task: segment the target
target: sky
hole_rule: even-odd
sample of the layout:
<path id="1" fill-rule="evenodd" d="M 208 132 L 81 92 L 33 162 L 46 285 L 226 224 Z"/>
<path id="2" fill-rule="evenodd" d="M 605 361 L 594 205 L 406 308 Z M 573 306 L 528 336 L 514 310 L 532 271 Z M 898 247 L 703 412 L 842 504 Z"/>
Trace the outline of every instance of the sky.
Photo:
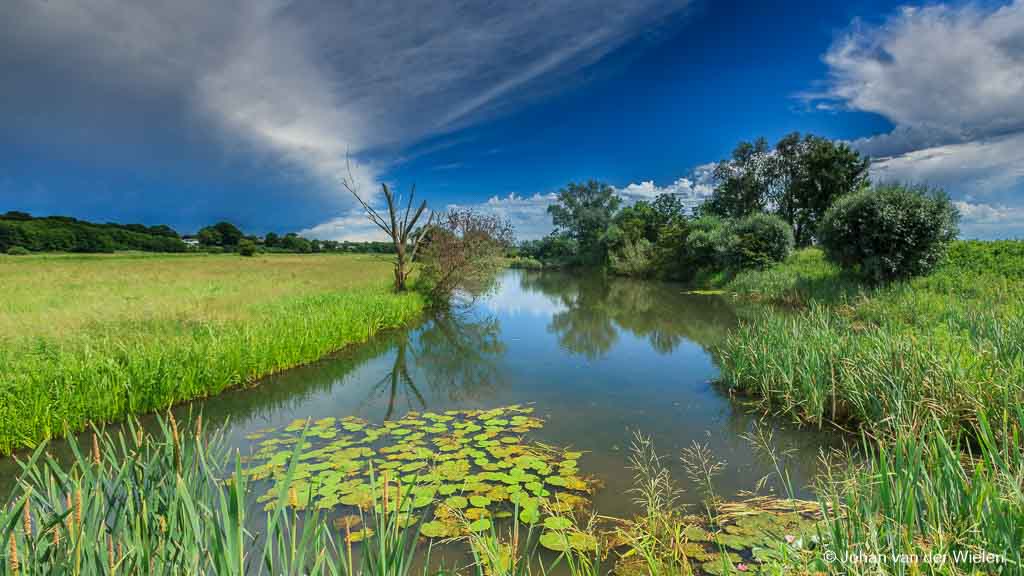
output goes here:
<path id="1" fill-rule="evenodd" d="M 763 136 L 773 142 L 793 130 L 843 140 L 870 157 L 875 180 L 924 183 L 945 188 L 960 208 L 963 237 L 1024 238 L 1024 1 L 911 4 L 866 0 L 785 3 L 699 0 L 562 0 L 503 2 L 256 0 L 7 0 L 0 27 L 0 209 L 66 215 L 90 220 L 168 224 L 187 234 L 218 220 L 231 220 L 249 233 L 296 232 L 325 239 L 360 240 L 380 238 L 342 183 L 346 179 L 369 201 L 379 203 L 381 183 L 407 194 L 412 184 L 435 211 L 456 205 L 507 216 L 522 240 L 542 236 L 552 228 L 546 209 L 558 189 L 570 181 L 603 180 L 630 202 L 673 191 L 693 206 L 711 193 L 710 165 L 728 155 L 737 142 Z"/>

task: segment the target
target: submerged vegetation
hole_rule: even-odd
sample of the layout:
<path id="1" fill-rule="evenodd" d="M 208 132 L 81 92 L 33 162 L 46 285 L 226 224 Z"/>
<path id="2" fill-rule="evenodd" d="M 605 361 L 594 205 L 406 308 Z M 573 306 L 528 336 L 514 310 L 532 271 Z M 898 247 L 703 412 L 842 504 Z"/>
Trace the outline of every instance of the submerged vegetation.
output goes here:
<path id="1" fill-rule="evenodd" d="M 363 342 L 381 330 L 403 326 L 420 315 L 424 301 L 416 294 L 393 295 L 387 288 L 389 265 L 369 257 L 325 256 L 279 256 L 242 259 L 219 256 L 153 256 L 25 257 L 0 265 L 0 280 L 4 287 L 0 358 L 0 453 L 34 445 L 47 438 L 86 427 L 89 422 L 107 421 L 208 395 L 320 357 L 349 344 Z"/>

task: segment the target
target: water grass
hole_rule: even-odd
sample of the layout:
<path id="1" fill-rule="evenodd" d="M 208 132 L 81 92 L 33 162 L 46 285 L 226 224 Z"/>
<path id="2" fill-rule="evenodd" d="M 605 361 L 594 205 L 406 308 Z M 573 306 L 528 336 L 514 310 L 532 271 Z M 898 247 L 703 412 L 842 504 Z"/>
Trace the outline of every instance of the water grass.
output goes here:
<path id="1" fill-rule="evenodd" d="M 742 299 L 774 303 L 748 319 L 717 347 L 723 382 L 731 391 L 756 397 L 766 412 L 789 416 L 804 424 L 841 427 L 862 434 L 860 452 L 820 481 L 824 517 L 818 567 L 834 574 L 1021 574 L 1024 526 L 1024 317 L 1024 242 L 955 242 L 944 262 L 931 276 L 884 286 L 865 286 L 826 263 L 818 250 L 804 250 L 774 269 L 740 274 L 725 287 Z"/>
<path id="2" fill-rule="evenodd" d="M 381 330 L 403 326 L 418 317 L 424 306 L 418 294 L 392 294 L 388 288 L 389 265 L 363 256 L 272 256 L 252 260 L 227 256 L 133 256 L 41 258 L 0 262 L 0 278 L 4 283 L 3 320 L 0 335 L 0 454 L 32 446 L 49 437 L 85 428 L 89 422 L 104 422 L 213 394 L 275 372 L 315 360 L 346 345 L 363 342 Z"/>

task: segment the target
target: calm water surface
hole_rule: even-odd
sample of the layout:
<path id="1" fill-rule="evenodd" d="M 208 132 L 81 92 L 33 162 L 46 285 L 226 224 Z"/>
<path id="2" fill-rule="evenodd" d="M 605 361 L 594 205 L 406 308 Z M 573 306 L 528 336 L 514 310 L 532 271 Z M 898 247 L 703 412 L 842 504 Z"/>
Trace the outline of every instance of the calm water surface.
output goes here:
<path id="1" fill-rule="evenodd" d="M 229 422 L 229 442 L 246 452 L 250 447 L 244 436 L 258 429 L 285 425 L 296 418 L 357 415 L 375 423 L 403 416 L 407 411 L 482 408 L 531 402 L 547 424 L 531 436 L 545 443 L 588 451 L 580 462 L 582 472 L 596 475 L 606 484 L 594 500 L 603 514 L 629 514 L 632 505 L 622 494 L 632 485 L 627 463 L 632 434 L 638 430 L 652 437 L 659 452 L 669 455 L 678 482 L 686 487 L 686 476 L 677 456 L 695 441 L 708 446 L 717 459 L 728 463 L 715 488 L 726 498 L 751 489 L 774 469 L 744 437 L 760 421 L 711 384 L 719 372 L 709 349 L 738 321 L 733 307 L 722 297 L 688 294 L 677 284 L 604 277 L 598 274 L 510 271 L 502 274 L 495 292 L 465 309 L 405 331 L 392 333 L 317 363 L 272 377 L 254 388 L 228 393 L 201 403 L 204 418 Z M 819 451 L 830 439 L 819 434 L 781 428 L 770 422 L 780 449 L 794 450 L 788 470 L 805 497 Z M 691 488 L 684 499 L 697 504 L 701 496 Z"/>
<path id="2" fill-rule="evenodd" d="M 466 308 L 402 331 L 393 332 L 310 365 L 273 376 L 255 386 L 177 408 L 182 412 L 201 410 L 206 421 L 225 425 L 230 446 L 246 453 L 254 447 L 244 436 L 262 428 L 283 426 L 297 418 L 356 415 L 376 423 L 402 416 L 409 411 L 485 408 L 530 402 L 547 424 L 530 435 L 534 440 L 588 452 L 580 461 L 581 472 L 599 477 L 605 485 L 593 499 L 600 514 L 627 515 L 634 509 L 625 493 L 632 481 L 626 464 L 634 430 L 651 435 L 659 452 L 668 455 L 677 483 L 688 489 L 683 500 L 698 504 L 701 495 L 688 482 L 677 455 L 695 442 L 706 444 L 717 458 L 727 463 L 715 489 L 726 498 L 751 490 L 774 469 L 744 437 L 760 421 L 711 384 L 719 372 L 709 350 L 738 319 L 729 301 L 716 296 L 687 294 L 680 285 L 583 274 L 511 270 L 503 273 L 494 292 Z M 780 449 L 792 451 L 788 469 L 801 496 L 808 496 L 819 450 L 835 440 L 825 435 L 780 427 L 779 422 L 767 422 Z M 14 469 L 8 459 L 0 470 L 6 485 L 12 478 Z"/>

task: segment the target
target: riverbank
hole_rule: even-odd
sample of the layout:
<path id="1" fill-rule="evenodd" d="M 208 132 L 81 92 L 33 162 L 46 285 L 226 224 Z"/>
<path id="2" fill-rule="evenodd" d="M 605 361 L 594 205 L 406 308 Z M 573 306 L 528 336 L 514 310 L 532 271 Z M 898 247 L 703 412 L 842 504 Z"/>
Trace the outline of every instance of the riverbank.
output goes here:
<path id="1" fill-rule="evenodd" d="M 87 426 L 89 422 L 111 421 L 217 393 L 279 371 L 319 359 L 330 352 L 366 340 L 382 330 L 402 326 L 420 316 L 425 304 L 417 294 L 393 294 L 389 287 L 391 264 L 386 259 L 367 255 L 266 255 L 248 259 L 232 255 L 116 255 L 48 255 L 0 259 L 0 287 L 5 295 L 0 310 L 0 455 Z"/>
<path id="2" fill-rule="evenodd" d="M 818 482 L 822 501 L 830 510 L 825 538 L 830 551 L 841 558 L 868 554 L 878 558 L 915 557 L 967 557 L 962 561 L 929 567 L 929 573 L 1020 573 L 1024 543 L 1024 441 L 1024 242 L 954 242 L 944 263 L 930 276 L 880 287 L 865 286 L 826 262 L 816 249 L 797 252 L 784 263 L 764 271 L 746 272 L 718 284 L 739 299 L 773 304 L 745 322 L 718 346 L 723 384 L 734 391 L 757 398 L 766 412 L 785 415 L 805 424 L 820 427 L 837 426 L 863 434 L 863 464 L 844 468 Z M 973 552 L 1001 555 L 1001 565 L 971 566 Z M 831 567 L 841 573 L 873 573 L 877 565 L 837 566 Z M 884 566 L 888 574 L 917 573 L 921 566 Z"/>

